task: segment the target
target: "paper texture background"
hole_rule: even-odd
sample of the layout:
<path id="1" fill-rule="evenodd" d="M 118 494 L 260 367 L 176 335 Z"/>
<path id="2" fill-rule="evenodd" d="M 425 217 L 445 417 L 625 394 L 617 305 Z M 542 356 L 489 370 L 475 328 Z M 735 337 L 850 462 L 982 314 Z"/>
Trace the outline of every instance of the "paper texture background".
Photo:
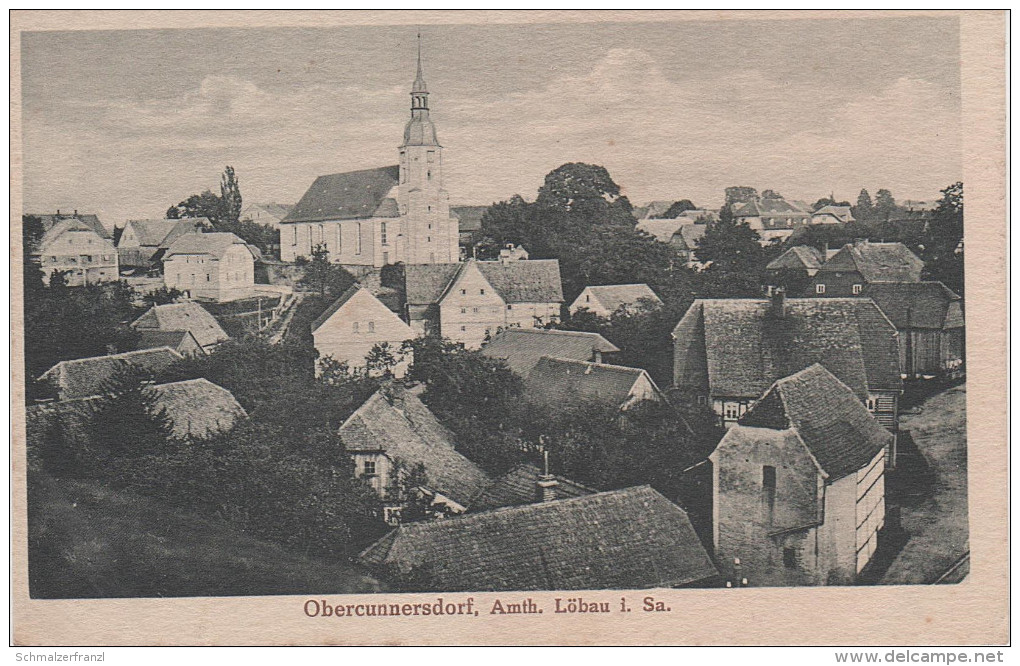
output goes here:
<path id="1" fill-rule="evenodd" d="M 1008 641 L 1008 539 L 1006 363 L 1005 12 L 960 12 L 964 181 L 966 185 L 967 391 L 971 574 L 962 584 L 941 586 L 653 591 L 570 593 L 330 596 L 331 603 L 422 601 L 442 596 L 459 601 L 471 595 L 482 609 L 492 600 L 531 597 L 551 605 L 553 597 L 582 597 L 616 602 L 625 595 L 634 606 L 645 596 L 654 596 L 672 608 L 672 613 L 635 613 L 585 617 L 565 615 L 390 618 L 306 618 L 303 603 L 314 596 L 57 601 L 28 599 L 26 497 L 21 326 L 20 232 L 22 172 L 21 167 L 20 30 L 296 25 L 478 23 L 773 19 L 809 22 L 816 17 L 833 18 L 833 13 L 786 12 L 676 13 L 652 12 L 403 12 L 313 13 L 13 12 L 11 28 L 12 410 L 12 546 L 14 643 L 21 645 L 161 645 L 446 644 L 945 645 L 1001 644 Z M 875 16 L 881 13 L 841 12 L 837 16 Z M 884 15 L 911 16 L 920 12 L 901 12 Z"/>

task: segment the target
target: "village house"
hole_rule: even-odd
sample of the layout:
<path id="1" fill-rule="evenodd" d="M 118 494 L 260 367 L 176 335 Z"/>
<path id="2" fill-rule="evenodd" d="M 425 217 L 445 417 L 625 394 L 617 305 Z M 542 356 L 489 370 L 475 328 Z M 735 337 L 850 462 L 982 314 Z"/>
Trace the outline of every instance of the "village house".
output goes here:
<path id="1" fill-rule="evenodd" d="M 353 459 L 357 475 L 366 479 L 384 502 L 384 520 L 391 523 L 399 520 L 401 510 L 410 499 L 401 486 L 406 476 L 419 464 L 423 466 L 429 484 L 416 489 L 444 512 L 463 513 L 470 504 L 491 482 L 485 472 L 457 451 L 453 434 L 443 426 L 413 392 L 394 382 L 382 387 L 362 404 L 340 427 L 339 434 L 345 450 Z"/>
<path id="2" fill-rule="evenodd" d="M 247 413 L 229 391 L 203 378 L 146 386 L 142 390 L 151 403 L 152 410 L 166 418 L 170 436 L 182 440 L 199 440 L 230 430 L 241 420 L 247 418 Z M 26 410 L 27 441 L 30 448 L 43 446 L 54 428 L 58 428 L 64 437 L 85 447 L 89 444 L 91 427 L 97 414 L 111 397 L 107 395 L 94 395 L 30 406 Z"/>
<path id="3" fill-rule="evenodd" d="M 760 235 L 764 245 L 775 239 L 784 240 L 790 236 L 795 229 L 810 223 L 811 213 L 802 206 L 782 199 L 758 199 L 739 205 L 735 205 L 732 212 L 734 220 L 738 223 L 746 223 Z"/>
<path id="4" fill-rule="evenodd" d="M 810 224 L 844 224 L 854 222 L 855 218 L 852 214 L 850 206 L 826 205 L 811 214 Z"/>
<path id="5" fill-rule="evenodd" d="M 177 238 L 166 251 L 163 259 L 164 271 L 164 283 L 167 288 L 176 288 L 192 298 L 217 302 L 224 302 L 251 297 L 254 293 L 254 264 L 258 254 L 240 238 L 232 233 L 214 232 L 198 234 L 186 234 Z"/>
<path id="6" fill-rule="evenodd" d="M 404 269 L 406 319 L 417 334 L 436 334 L 464 344 L 474 350 L 503 327 L 538 327 L 558 320 L 563 299 L 558 260 L 553 260 L 467 261 L 459 264 L 407 265 Z"/>
<path id="7" fill-rule="evenodd" d="M 684 224 L 674 233 L 669 242 L 687 268 L 698 269 L 704 267 L 704 263 L 698 260 L 696 254 L 699 242 L 704 236 L 707 230 L 707 224 Z"/>
<path id="8" fill-rule="evenodd" d="M 662 219 L 662 216 L 665 215 L 672 206 L 674 201 L 660 200 L 658 201 L 652 201 L 643 206 L 633 208 L 632 213 L 635 218 L 639 221 L 651 219 Z"/>
<path id="9" fill-rule="evenodd" d="M 187 330 L 140 330 L 137 349 L 153 349 L 163 347 L 167 347 L 176 351 L 183 356 L 190 357 L 204 356 L 206 353 L 191 332 Z"/>
<path id="10" fill-rule="evenodd" d="M 899 370 L 899 346 L 897 330 L 872 300 L 863 298 L 787 299 L 780 289 L 769 299 L 697 299 L 674 329 L 674 385 L 693 402 L 711 407 L 725 427 L 731 427 L 774 382 L 818 362 L 847 385 L 882 425 L 894 433 L 898 430 L 898 401 L 903 388 Z"/>
<path id="11" fill-rule="evenodd" d="M 38 381 L 47 384 L 59 400 L 65 400 L 87 397 L 106 393 L 112 389 L 114 383 L 123 377 L 133 375 L 141 379 L 150 379 L 183 358 L 181 354 L 171 348 L 163 347 L 154 349 L 144 349 L 116 354 L 63 361 L 57 363 L 39 377 Z"/>
<path id="12" fill-rule="evenodd" d="M 718 585 L 718 572 L 697 536 L 686 513 L 647 485 L 565 499 L 558 499 L 458 516 L 444 520 L 400 525 L 361 553 L 360 562 L 384 575 L 411 576 L 423 589 L 446 592 L 676 588 Z"/>
<path id="13" fill-rule="evenodd" d="M 836 297 L 857 296 L 861 294 L 865 285 L 878 282 L 920 282 L 924 262 L 900 242 L 881 242 L 859 241 L 844 246 L 824 262 L 813 278 L 804 296 Z"/>
<path id="14" fill-rule="evenodd" d="M 399 165 L 321 176 L 317 178 L 295 207 L 281 222 L 281 260 L 291 262 L 301 257 L 310 258 L 315 247 L 322 246 L 328 250 L 331 261 L 354 267 L 379 267 L 400 262 L 410 265 L 456 263 L 460 257 L 458 218 L 451 214 L 448 194 L 443 184 L 443 155 L 430 114 L 427 88 L 423 77 L 419 47 L 417 75 L 412 87 L 411 117 L 406 125 L 399 149 Z"/>
<path id="15" fill-rule="evenodd" d="M 189 331 L 204 352 L 210 352 L 220 344 L 230 339 L 214 317 L 198 303 L 185 302 L 154 306 L 131 324 L 132 328 L 143 334 L 154 331 Z"/>
<path id="16" fill-rule="evenodd" d="M 593 494 L 597 491 L 558 475 L 549 474 L 547 462 L 544 470 L 531 463 L 520 463 L 489 486 L 470 504 L 469 511 L 475 513 L 510 506 L 521 506 L 546 501 L 569 499 Z"/>
<path id="17" fill-rule="evenodd" d="M 366 368 L 366 358 L 374 347 L 384 345 L 396 356 L 397 364 L 388 370 L 396 377 L 403 377 L 411 360 L 401 354 L 402 342 L 416 337 L 414 331 L 363 286 L 356 284 L 349 288 L 324 312 L 312 323 L 311 328 L 315 348 L 320 361 L 328 357 L 338 362 L 345 363 L 352 369 Z M 381 374 L 384 369 L 376 368 L 372 374 Z"/>
<path id="18" fill-rule="evenodd" d="M 281 221 L 287 216 L 294 207 L 293 205 L 272 203 L 253 203 L 247 205 L 241 210 L 239 220 L 244 221 L 251 222 L 279 230 Z"/>
<path id="19" fill-rule="evenodd" d="M 677 231 L 684 226 L 693 226 L 693 222 L 680 218 L 671 218 L 663 219 L 653 218 L 640 220 L 635 228 L 636 230 L 652 236 L 660 242 L 669 243 Z M 702 227 L 708 225 L 697 225 Z"/>
<path id="20" fill-rule="evenodd" d="M 451 216 L 458 219 L 459 241 L 462 251 L 461 258 L 473 257 L 473 245 L 477 233 L 482 229 L 482 217 L 489 206 L 477 205 L 456 205 L 450 207 Z"/>
<path id="21" fill-rule="evenodd" d="M 541 358 L 529 374 L 525 382 L 525 393 L 526 399 L 553 412 L 559 412 L 585 405 L 598 405 L 608 410 L 625 411 L 644 401 L 660 403 L 665 401 L 665 397 L 647 372 L 643 369 L 545 356 Z"/>
<path id="22" fill-rule="evenodd" d="M 634 312 L 644 307 L 657 307 L 662 305 L 662 301 L 647 284 L 626 284 L 618 285 L 589 286 L 584 289 L 569 307 L 570 314 L 574 315 L 583 308 L 600 317 L 607 318 L 622 310 Z"/>
<path id="23" fill-rule="evenodd" d="M 875 554 L 885 518 L 885 463 L 893 437 L 869 413 L 852 390 L 819 364 L 814 364 L 774 383 L 760 400 L 726 434 L 710 456 L 713 468 L 713 537 L 717 559 L 725 576 L 739 573 L 752 586 L 837 585 L 851 584 Z"/>
<path id="24" fill-rule="evenodd" d="M 914 378 L 928 376 L 960 376 L 963 372 L 965 345 L 963 301 L 960 296 L 938 281 L 896 283 L 878 282 L 865 285 L 861 295 L 872 299 L 890 320 L 899 332 L 899 348 L 900 370 L 903 377 Z"/>
<path id="25" fill-rule="evenodd" d="M 788 249 L 766 266 L 766 271 L 773 274 L 786 271 L 793 271 L 807 277 L 813 277 L 825 261 L 825 254 L 816 248 L 805 245 L 798 245 Z"/>
<path id="26" fill-rule="evenodd" d="M 117 252 L 121 268 L 143 268 L 162 267 L 162 260 L 166 251 L 175 240 L 185 234 L 200 233 L 202 229 L 209 227 L 210 223 L 207 218 L 127 220 L 117 242 Z"/>
<path id="27" fill-rule="evenodd" d="M 483 355 L 505 361 L 510 369 L 523 378 L 527 378 L 532 370 L 544 356 L 588 362 L 603 363 L 603 354 L 617 353 L 621 350 L 597 333 L 548 329 L 514 327 L 502 330 L 485 343 L 480 350 Z"/>
<path id="28" fill-rule="evenodd" d="M 68 286 L 81 286 L 119 280 L 119 266 L 117 254 L 109 232 L 94 214 L 79 214 L 76 209 L 72 214 L 61 214 L 59 209 L 56 214 L 32 214 L 41 220 L 44 232 L 33 258 L 38 262 L 43 272 L 43 282 L 48 285 L 53 272 L 62 274 Z"/>

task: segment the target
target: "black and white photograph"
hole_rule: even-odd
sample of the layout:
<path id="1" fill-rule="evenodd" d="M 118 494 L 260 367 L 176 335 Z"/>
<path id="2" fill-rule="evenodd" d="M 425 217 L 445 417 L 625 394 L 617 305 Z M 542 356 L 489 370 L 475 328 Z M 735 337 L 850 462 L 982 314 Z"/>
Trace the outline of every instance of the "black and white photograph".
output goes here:
<path id="1" fill-rule="evenodd" d="M 33 600 L 297 596 L 303 615 L 416 616 L 386 597 L 409 592 L 461 602 L 470 593 L 508 593 L 478 604 L 483 616 L 672 610 L 650 592 L 734 594 L 735 588 L 967 585 L 971 569 L 967 408 L 968 279 L 965 274 L 963 89 L 959 14 L 812 15 L 811 20 L 687 16 L 685 20 L 445 23 L 440 11 L 431 22 L 355 25 L 25 30 L 20 33 L 21 206 L 11 214 L 23 308 L 21 339 L 26 484 L 28 595 Z"/>

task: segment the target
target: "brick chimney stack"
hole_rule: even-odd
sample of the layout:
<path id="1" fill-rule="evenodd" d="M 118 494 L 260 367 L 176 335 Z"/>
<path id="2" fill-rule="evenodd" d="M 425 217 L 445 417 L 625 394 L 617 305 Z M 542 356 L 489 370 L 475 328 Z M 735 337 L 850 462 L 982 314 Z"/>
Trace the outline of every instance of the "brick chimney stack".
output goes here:
<path id="1" fill-rule="evenodd" d="M 556 500 L 556 489 L 558 482 L 554 476 L 549 473 L 548 451 L 543 451 L 544 461 L 544 468 L 543 473 L 539 475 L 536 487 L 536 499 L 540 502 L 548 502 Z"/>

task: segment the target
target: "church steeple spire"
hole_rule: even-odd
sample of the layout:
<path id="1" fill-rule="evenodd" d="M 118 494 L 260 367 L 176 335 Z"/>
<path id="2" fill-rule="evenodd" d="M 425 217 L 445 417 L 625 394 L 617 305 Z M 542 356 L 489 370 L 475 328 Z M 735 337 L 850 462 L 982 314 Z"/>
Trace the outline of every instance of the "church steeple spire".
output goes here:
<path id="1" fill-rule="evenodd" d="M 417 38 L 417 45 L 418 49 L 417 56 L 417 71 L 416 78 L 412 87 L 412 94 L 417 93 L 423 93 L 427 95 L 427 87 L 423 77 L 421 53 L 421 35 L 419 31 Z"/>
<path id="2" fill-rule="evenodd" d="M 418 41 L 417 48 L 417 68 L 416 77 L 412 86 L 411 95 L 412 99 L 411 118 L 405 128 L 404 145 L 438 145 L 434 126 L 429 118 L 428 92 L 423 74 L 421 50 L 421 36 L 420 31 L 417 36 Z"/>

